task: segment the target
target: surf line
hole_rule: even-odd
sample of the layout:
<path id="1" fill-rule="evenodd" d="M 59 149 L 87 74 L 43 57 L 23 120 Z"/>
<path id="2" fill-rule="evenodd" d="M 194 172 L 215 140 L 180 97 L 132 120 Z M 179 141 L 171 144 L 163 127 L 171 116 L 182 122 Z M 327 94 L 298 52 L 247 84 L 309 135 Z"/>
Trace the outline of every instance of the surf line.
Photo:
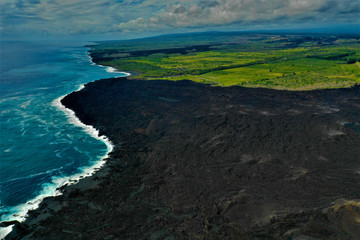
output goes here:
<path id="1" fill-rule="evenodd" d="M 90 55 L 90 52 L 88 55 L 89 62 L 90 60 L 91 65 L 95 65 L 100 67 L 105 68 L 106 72 L 111 73 L 118 73 L 126 75 L 124 77 L 130 76 L 132 74 L 125 72 L 119 72 L 116 68 L 109 66 L 107 66 L 95 63 Z M 91 49 L 88 49 L 88 53 L 89 51 Z"/>
<path id="2" fill-rule="evenodd" d="M 105 164 L 108 157 L 114 146 L 107 136 L 103 135 L 100 136 L 99 131 L 92 126 L 84 124 L 76 115 L 74 111 L 64 106 L 61 102 L 69 93 L 54 100 L 51 105 L 64 112 L 67 117 L 69 123 L 82 128 L 85 132 L 94 138 L 105 143 L 107 150 L 106 154 L 101 157 L 93 165 L 83 168 L 81 172 L 68 176 L 64 176 L 52 179 L 52 182 L 43 184 L 42 189 L 39 194 L 34 198 L 25 203 L 15 206 L 17 213 L 5 218 L 9 220 L 2 220 L 4 221 L 13 221 L 24 222 L 28 216 L 28 211 L 37 209 L 44 198 L 62 195 L 62 188 L 65 186 L 76 184 L 79 180 L 92 175 L 100 169 Z M 0 239 L 5 238 L 13 229 L 14 224 L 7 227 L 0 227 Z M 118 73 L 126 75 L 124 76 L 118 76 L 115 78 L 124 77 L 131 75 L 130 73 L 122 72 L 118 72 L 115 68 L 99 65 L 99 67 L 106 67 L 106 71 L 110 73 Z M 75 92 L 81 91 L 86 86 L 82 84 Z"/>
<path id="3" fill-rule="evenodd" d="M 70 109 L 65 107 L 61 102 L 63 99 L 71 93 L 60 97 L 56 99 L 51 104 L 56 107 L 60 110 L 64 112 L 68 119 L 69 123 L 82 128 L 84 131 L 94 138 L 100 141 L 104 142 L 107 148 L 107 151 L 105 155 L 99 158 L 97 162 L 91 166 L 87 167 L 80 173 L 65 177 L 60 178 L 62 181 L 55 182 L 57 186 L 55 196 L 63 194 L 59 189 L 64 186 L 71 185 L 76 183 L 85 176 L 86 177 L 93 175 L 96 172 L 106 163 L 106 159 L 108 158 L 110 153 L 113 151 L 114 145 L 107 136 L 103 135 L 100 136 L 99 130 L 98 130 L 91 125 L 87 125 L 80 121 L 80 120 L 76 115 L 74 111 Z M 117 73 L 125 75 L 123 76 L 118 76 L 114 78 L 128 77 L 132 74 L 125 72 L 120 72 L 116 69 L 112 67 L 107 67 L 102 65 L 98 65 L 92 61 L 92 59 L 89 54 L 90 62 L 98 66 L 102 67 L 106 67 L 106 71 L 112 73 Z M 83 83 L 78 89 L 72 92 L 78 92 L 85 88 L 85 86 Z"/>
<path id="4" fill-rule="evenodd" d="M 21 222 L 25 221 L 28 216 L 28 211 L 37 209 L 41 205 L 42 200 L 48 197 L 53 197 L 58 196 L 62 194 L 61 188 L 65 186 L 72 185 L 76 183 L 81 179 L 88 176 L 92 175 L 104 165 L 109 154 L 113 149 L 113 145 L 109 139 L 105 136 L 99 136 L 99 131 L 94 128 L 93 126 L 84 124 L 76 117 L 75 112 L 70 109 L 66 108 L 60 101 L 68 95 L 65 95 L 61 97 L 56 99 L 52 102 L 52 106 L 56 107 L 60 110 L 64 112 L 69 122 L 74 125 L 80 127 L 88 134 L 96 139 L 101 141 L 105 143 L 107 150 L 106 154 L 101 157 L 92 166 L 86 167 L 80 172 L 72 175 L 53 178 L 51 182 L 43 184 L 42 189 L 36 197 L 22 204 L 16 206 L 14 210 L 16 213 L 9 216 L 5 218 L 9 219 L 3 221 L 16 221 Z M 12 231 L 14 224 L 9 226 L 0 228 L 0 239 L 2 239 Z M 78 90 L 74 91 L 75 92 L 79 91 L 84 88 L 84 85 L 81 85 Z"/>
<path id="5" fill-rule="evenodd" d="M 106 66 L 98 64 L 96 65 L 100 67 L 105 67 L 107 72 L 110 73 L 120 73 L 126 75 L 121 77 L 126 77 L 131 75 L 130 73 L 124 72 L 120 72 L 115 68 L 110 66 Z"/>

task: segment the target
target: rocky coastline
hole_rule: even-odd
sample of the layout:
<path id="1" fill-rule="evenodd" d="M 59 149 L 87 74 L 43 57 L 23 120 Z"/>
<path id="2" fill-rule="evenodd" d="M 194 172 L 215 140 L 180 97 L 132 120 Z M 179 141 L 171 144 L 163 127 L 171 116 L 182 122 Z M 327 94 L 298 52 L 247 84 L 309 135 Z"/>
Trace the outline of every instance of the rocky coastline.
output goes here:
<path id="1" fill-rule="evenodd" d="M 351 88 L 300 92 L 282 91 L 236 87 L 214 87 L 189 81 L 146 81 L 124 78 L 101 79 L 88 84 L 80 91 L 71 93 L 62 100 L 62 104 L 73 110 L 83 123 L 94 126 L 115 145 L 104 167 L 93 175 L 62 189 L 63 195 L 45 199 L 37 210 L 31 211 L 25 223 L 16 223 L 13 231 L 5 239 L 247 239 L 303 239 L 309 237 L 316 239 L 356 239 L 360 234 L 360 160 L 360 126 L 360 85 Z"/>

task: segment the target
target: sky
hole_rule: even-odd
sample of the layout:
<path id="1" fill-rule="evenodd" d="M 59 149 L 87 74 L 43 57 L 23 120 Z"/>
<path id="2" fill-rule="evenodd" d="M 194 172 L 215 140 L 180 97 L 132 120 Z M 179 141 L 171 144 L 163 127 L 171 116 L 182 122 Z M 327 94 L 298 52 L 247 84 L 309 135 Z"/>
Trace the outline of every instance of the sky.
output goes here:
<path id="1" fill-rule="evenodd" d="M 168 33 L 210 31 L 233 31 L 304 28 L 351 28 L 359 31 L 360 21 L 360 0 L 199 0 L 183 0 L 179 1 L 166 0 L 0 0 L 0 39 L 25 40 L 35 38 L 41 39 L 54 38 L 85 38 L 122 39 Z"/>

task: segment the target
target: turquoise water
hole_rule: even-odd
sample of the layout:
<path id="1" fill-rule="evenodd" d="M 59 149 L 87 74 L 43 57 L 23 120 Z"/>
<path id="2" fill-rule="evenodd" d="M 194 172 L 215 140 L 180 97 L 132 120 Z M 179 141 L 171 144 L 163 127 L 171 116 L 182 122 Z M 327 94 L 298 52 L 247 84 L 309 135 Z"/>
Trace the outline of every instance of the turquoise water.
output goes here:
<path id="1" fill-rule="evenodd" d="M 0 221 L 9 220 L 22 220 L 28 209 L 35 208 L 44 196 L 54 195 L 58 194 L 55 189 L 70 179 L 76 179 L 86 171 L 89 175 L 92 170 L 88 167 L 101 165 L 100 160 L 111 150 L 111 146 L 99 138 L 95 139 L 97 133 L 91 128 L 84 129 L 72 116 L 69 110 L 66 114 L 59 104 L 59 98 L 79 88 L 82 84 L 103 78 L 124 76 L 123 73 L 114 72 L 110 69 L 92 64 L 84 47 L 85 43 L 23 42 L 1 42 L 1 50 L 0 125 Z"/>

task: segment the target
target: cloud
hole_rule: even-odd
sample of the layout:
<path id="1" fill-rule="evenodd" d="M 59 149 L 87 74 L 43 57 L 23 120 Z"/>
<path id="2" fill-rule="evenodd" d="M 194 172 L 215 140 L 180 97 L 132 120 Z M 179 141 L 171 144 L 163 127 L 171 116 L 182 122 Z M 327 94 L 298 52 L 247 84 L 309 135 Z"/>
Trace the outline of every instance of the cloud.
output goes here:
<path id="1" fill-rule="evenodd" d="M 89 33 L 107 33 L 115 30 L 120 31 L 115 27 L 121 22 L 131 22 L 138 18 L 142 15 L 146 18 L 150 18 L 154 11 L 154 7 L 159 9 L 159 6 L 152 5 L 140 8 L 140 12 L 137 6 L 141 6 L 146 0 L 119 0 L 115 1 L 111 0 L 0 0 L 0 18 L 2 33 L 7 33 L 11 32 L 20 34 L 23 33 L 23 35 L 37 33 L 41 34 L 45 31 L 51 34 L 66 34 Z"/>
<path id="2" fill-rule="evenodd" d="M 267 26 L 281 26 L 285 24 L 342 23 L 359 23 L 359 1 L 347 0 L 233 0 L 114 0 L 0 0 L 0 30 L 2 34 L 40 34 L 49 33 L 50 35 L 63 34 L 94 33 L 99 34 L 113 32 L 132 32 L 161 31 L 191 28 L 198 28 L 222 26 L 235 26 L 246 27 L 258 25 Z"/>
<path id="3" fill-rule="evenodd" d="M 220 26 L 232 24 L 244 25 L 259 24 L 267 25 L 266 24 L 301 23 L 304 21 L 314 21 L 311 23 L 338 23 L 359 21 L 359 3 L 358 1 L 348 0 L 343 0 L 339 2 L 332 0 L 238 0 L 212 0 L 208 1 L 202 1 L 193 3 L 168 5 L 165 11 L 159 13 L 152 17 L 152 23 L 156 18 L 157 28 L 192 27 L 199 27 Z M 151 22 L 143 19 L 138 29 L 156 27 L 146 24 Z M 127 28 L 127 23 L 121 23 L 121 27 Z M 136 27 L 132 24 L 132 28 Z"/>

